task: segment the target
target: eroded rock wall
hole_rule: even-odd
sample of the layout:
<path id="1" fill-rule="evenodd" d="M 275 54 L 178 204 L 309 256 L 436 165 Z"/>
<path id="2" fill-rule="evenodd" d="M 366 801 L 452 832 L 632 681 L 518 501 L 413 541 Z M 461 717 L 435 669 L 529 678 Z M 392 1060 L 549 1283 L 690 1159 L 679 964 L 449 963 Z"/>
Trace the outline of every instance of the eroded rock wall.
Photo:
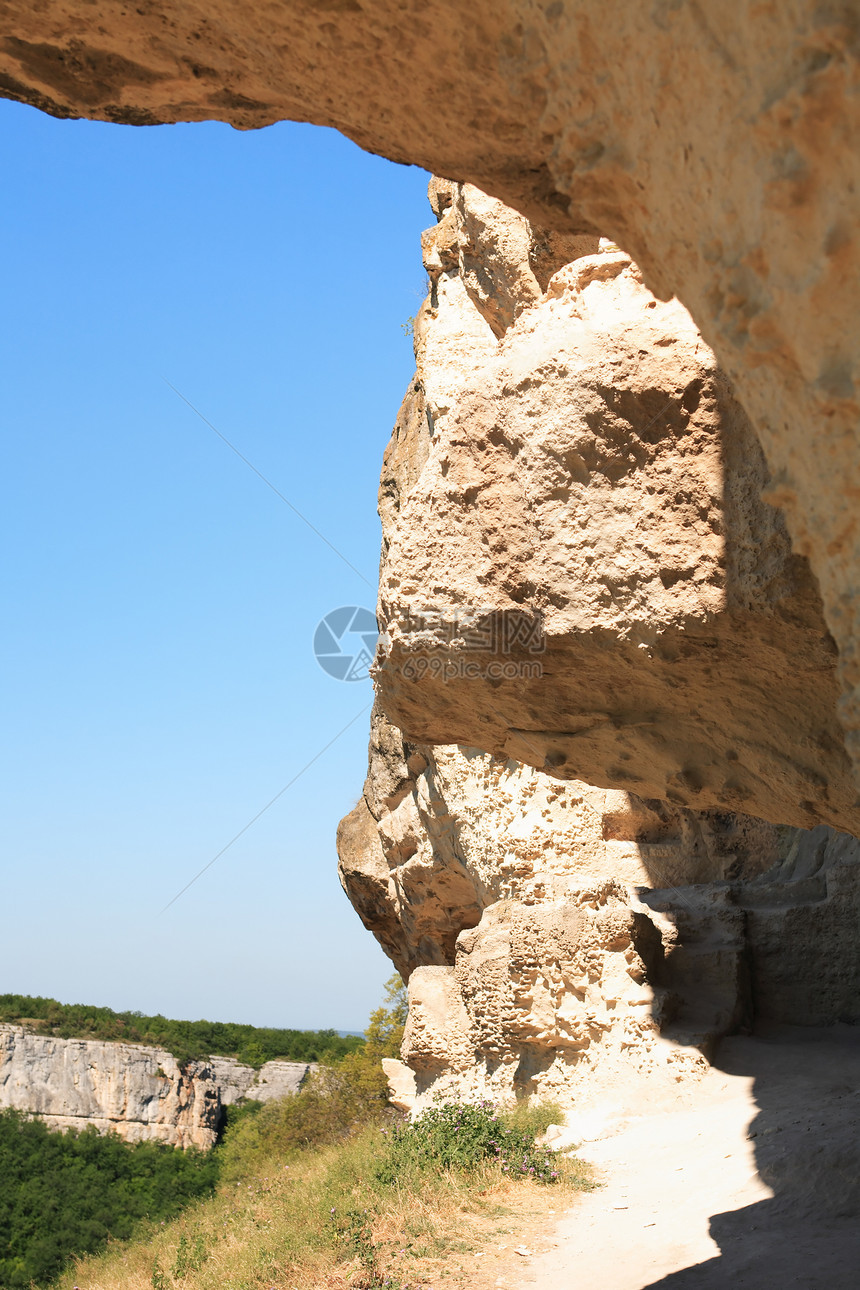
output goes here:
<path id="1" fill-rule="evenodd" d="M 819 1025 L 853 1018 L 859 991 L 860 843 L 823 826 L 810 832 L 723 809 L 694 810 L 691 803 L 714 800 L 681 757 L 667 781 L 657 780 L 667 747 L 677 756 L 685 720 L 695 757 L 714 764 L 715 747 L 737 786 L 755 765 L 755 803 L 769 800 L 772 816 L 815 821 L 818 809 L 797 803 L 797 703 L 833 731 L 833 661 L 807 569 L 793 555 L 779 516 L 760 501 L 765 465 L 728 385 L 683 309 L 654 301 L 627 257 L 608 244 L 561 244 L 472 188 L 432 181 L 429 194 L 439 223 L 422 240 L 432 293 L 416 323 L 417 370 L 385 456 L 380 492 L 383 539 L 381 602 L 391 640 L 371 729 L 369 771 L 363 797 L 338 830 L 341 881 L 356 908 L 409 983 L 410 1013 L 401 1062 L 387 1064 L 400 1101 L 415 1106 L 442 1089 L 509 1099 L 534 1092 L 570 1103 L 627 1103 L 700 1078 L 717 1038 L 760 1017 Z M 635 676 L 648 677 L 655 638 L 680 646 L 664 653 L 664 738 L 642 740 L 647 797 L 628 791 L 635 754 L 620 745 L 632 729 L 657 722 L 654 708 L 633 721 Z M 515 613 L 523 586 L 541 601 L 538 649 L 487 653 L 487 621 Z M 554 616 L 600 620 L 583 632 L 602 668 L 585 667 L 586 650 L 565 656 L 550 637 Z M 620 752 L 600 767 L 605 789 L 575 778 L 588 730 L 598 727 Z M 511 700 L 529 709 L 533 725 L 515 747 L 488 753 L 487 727 L 504 718 Z M 564 720 L 564 702 L 592 717 L 601 668 L 619 719 Z M 648 400 L 664 411 L 666 395 L 683 411 L 649 437 L 634 429 Z M 821 650 L 820 667 L 785 676 L 805 648 Z M 492 676 L 487 664 L 525 662 L 539 672 Z M 416 713 L 408 738 L 382 714 Z M 479 747 L 448 742 L 466 728 L 483 741 Z M 550 720 L 557 727 L 547 756 L 539 746 Z M 691 705 L 695 674 L 710 694 Z M 532 267 L 556 256 L 542 285 Z M 735 742 L 742 727 L 748 734 L 742 767 Z M 779 702 L 794 685 L 794 718 Z M 557 729 L 578 724 L 564 749 Z M 752 700 L 745 711 L 732 710 L 739 692 Z M 783 712 L 783 752 L 774 736 Z M 507 429 L 525 427 L 517 444 Z"/>
<path id="2" fill-rule="evenodd" d="M 341 879 L 352 903 L 405 978 L 417 965 L 452 964 L 456 939 L 462 929 L 476 925 L 488 905 L 511 899 L 533 904 L 563 900 L 609 877 L 633 889 L 727 881 L 764 872 L 780 857 L 780 831 L 761 821 L 719 812 L 697 813 L 576 781 L 561 782 L 525 764 L 461 746 L 411 745 L 375 708 L 372 719 L 369 773 L 362 798 L 337 832 Z"/>
<path id="3" fill-rule="evenodd" d="M 401 1103 L 420 1106 L 440 1090 L 507 1100 L 533 1093 L 582 1108 L 626 1106 L 699 1080 L 720 1036 L 763 1020 L 813 1026 L 856 1021 L 860 1013 L 860 842 L 824 827 L 805 832 L 723 812 L 692 812 L 575 782 L 562 783 L 523 764 L 464 748 L 410 745 L 375 712 L 366 795 L 340 828 L 340 880 L 364 921 L 408 981 L 410 1008 L 402 1064 L 388 1063 Z"/>
<path id="4" fill-rule="evenodd" d="M 618 788 L 692 809 L 720 808 L 798 825 L 860 830 L 860 804 L 837 718 L 836 656 L 808 562 L 794 553 L 781 515 L 760 496 L 770 480 L 754 431 L 714 357 L 680 303 L 657 301 L 628 257 L 610 245 L 569 244 L 536 258 L 551 239 L 474 187 L 431 184 L 439 224 L 422 239 L 432 292 L 416 323 L 417 382 L 426 428 L 413 389 L 386 460 L 382 493 L 385 526 L 379 609 L 384 634 L 377 670 L 382 706 L 391 720 L 418 742 L 475 746 L 555 775 Z M 531 267 L 537 258 L 552 266 L 568 251 L 578 258 L 554 271 L 543 293 Z M 388 483 L 408 453 L 412 444 L 409 482 Z"/>
<path id="5" fill-rule="evenodd" d="M 0 92 L 54 113 L 129 122 L 222 119 L 246 129 L 288 117 L 336 127 L 368 149 L 476 184 L 549 229 L 609 236 L 631 254 L 657 298 L 682 300 L 732 380 L 765 451 L 772 499 L 785 508 L 796 554 L 808 557 L 821 591 L 827 625 L 839 649 L 840 717 L 848 748 L 860 763 L 860 454 L 858 446 L 860 203 L 860 22 L 854 5 L 838 0 L 796 0 L 780 5 L 659 3 L 607 8 L 596 0 L 544 5 L 527 0 L 490 0 L 464 7 L 447 0 L 343 0 L 257 7 L 231 0 L 172 6 L 153 0 L 128 8 L 76 0 L 48 0 L 35 6 L 12 0 L 1 5 Z M 829 784 L 833 756 L 812 744 L 807 755 Z M 814 653 L 802 659 L 813 675 L 826 665 Z M 510 310 L 502 297 L 489 310 Z M 480 297 L 480 273 L 470 285 Z"/>
<path id="6" fill-rule="evenodd" d="M 57 1129 L 83 1128 L 90 1124 L 103 1132 L 112 1131 L 129 1141 L 158 1140 L 180 1147 L 212 1148 L 222 1127 L 224 1107 L 246 1098 L 264 1102 L 299 1090 L 310 1068 L 305 1064 L 271 1060 L 258 1071 L 222 1056 L 180 1065 L 169 1051 L 149 1046 L 40 1036 L 20 1026 L 4 1024 L 0 1026 L 0 1106 L 36 1115 Z"/>

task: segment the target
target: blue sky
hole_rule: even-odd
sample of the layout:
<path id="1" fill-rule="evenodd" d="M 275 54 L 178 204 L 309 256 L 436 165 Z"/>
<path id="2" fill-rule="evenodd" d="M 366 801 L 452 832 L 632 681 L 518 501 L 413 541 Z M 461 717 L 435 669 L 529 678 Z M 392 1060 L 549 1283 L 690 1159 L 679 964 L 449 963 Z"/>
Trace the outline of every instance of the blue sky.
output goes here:
<path id="1" fill-rule="evenodd" d="M 248 134 L 217 124 L 136 128 L 53 120 L 26 107 L 0 101 L 0 158 L 3 172 L 2 595 L 2 850 L 5 928 L 0 943 L 0 989 L 165 1014 L 289 1026 L 362 1027 L 392 969 L 339 890 L 334 830 L 360 793 L 366 765 L 366 712 L 167 913 L 162 908 L 312 757 L 371 702 L 370 682 L 338 683 L 318 667 L 311 648 L 317 622 L 337 606 L 375 604 L 379 538 L 375 496 L 382 453 L 414 363 L 402 326 L 424 293 L 418 234 L 431 220 L 424 173 L 366 155 L 332 131 L 286 123 Z M 368 580 L 356 576 L 164 383 L 179 389 Z"/>

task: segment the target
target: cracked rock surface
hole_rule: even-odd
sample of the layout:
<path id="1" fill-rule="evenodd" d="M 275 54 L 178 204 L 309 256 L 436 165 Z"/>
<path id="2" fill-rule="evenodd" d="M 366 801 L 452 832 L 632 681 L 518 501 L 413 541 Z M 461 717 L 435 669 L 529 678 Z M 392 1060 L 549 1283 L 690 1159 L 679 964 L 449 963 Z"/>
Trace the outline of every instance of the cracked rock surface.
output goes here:
<path id="1" fill-rule="evenodd" d="M 629 257 L 607 245 L 556 270 L 543 294 L 531 269 L 530 244 L 543 242 L 520 219 L 471 188 L 433 188 L 439 223 L 423 239 L 432 292 L 416 321 L 417 378 L 390 446 L 381 486 L 385 527 L 379 606 L 384 646 L 376 662 L 380 699 L 387 716 L 414 741 L 475 746 L 557 775 L 697 809 L 721 808 L 808 828 L 823 822 L 851 832 L 860 828 L 857 790 L 839 727 L 836 653 L 807 561 L 793 552 L 783 518 L 761 495 L 770 478 L 754 432 L 727 378 L 681 304 L 656 300 Z M 409 481 L 387 482 L 411 456 Z"/>
<path id="2" fill-rule="evenodd" d="M 179 1064 L 171 1052 L 152 1046 L 41 1036 L 21 1026 L 2 1024 L 0 1028 L 0 1105 L 35 1114 L 56 1129 L 77 1128 L 93 1125 L 101 1131 L 113 1131 L 128 1141 L 157 1140 L 179 1147 L 211 1148 L 218 1139 L 225 1107 L 244 1098 L 265 1101 L 297 1092 L 309 1072 L 308 1064 L 275 1060 L 265 1063 L 259 1071 L 224 1056 Z"/>

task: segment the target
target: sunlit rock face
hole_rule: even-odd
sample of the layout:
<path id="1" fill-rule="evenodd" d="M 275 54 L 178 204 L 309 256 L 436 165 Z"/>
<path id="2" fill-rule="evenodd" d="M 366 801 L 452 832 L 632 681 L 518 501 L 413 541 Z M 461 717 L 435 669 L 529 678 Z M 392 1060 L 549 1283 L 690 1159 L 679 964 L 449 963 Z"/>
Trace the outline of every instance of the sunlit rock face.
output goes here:
<path id="1" fill-rule="evenodd" d="M 720 1036 L 764 1022 L 816 1027 L 860 1021 L 860 963 L 856 933 L 860 911 L 860 842 L 822 827 L 814 831 L 786 830 L 779 841 L 786 854 L 762 875 L 659 889 L 635 887 L 604 877 L 561 898 L 506 899 L 487 906 L 478 925 L 459 934 L 451 966 L 418 966 L 409 978 L 409 1017 L 399 1066 L 390 1075 L 403 1089 L 405 1072 L 413 1074 L 403 1104 L 418 1110 L 440 1093 L 510 1102 L 530 1095 L 556 1100 L 576 1113 L 595 1108 L 629 1109 L 699 1082 Z"/>
<path id="2" fill-rule="evenodd" d="M 820 1025 L 850 1019 L 860 986 L 856 939 L 860 843 L 823 825 L 810 832 L 724 808 L 743 799 L 726 791 L 754 781 L 755 809 L 814 823 L 819 806 L 790 799 L 798 774 L 796 721 L 823 722 L 822 747 L 839 750 L 832 655 L 808 569 L 793 556 L 781 519 L 758 495 L 767 473 L 748 421 L 681 306 L 654 301 L 628 258 L 607 242 L 561 242 L 470 187 L 432 181 L 429 194 L 439 223 L 422 238 L 432 294 L 416 322 L 416 371 L 386 452 L 380 490 L 383 542 L 381 612 L 387 631 L 364 795 L 338 831 L 341 881 L 355 908 L 409 982 L 410 1012 L 401 1063 L 386 1063 L 398 1103 L 415 1109 L 441 1091 L 507 1100 L 538 1093 L 580 1108 L 631 1105 L 698 1081 L 719 1036 L 763 1018 Z M 679 758 L 687 737 L 695 762 L 726 769 L 715 808 L 712 786 Z M 508 679 L 473 673 L 492 661 L 539 667 Z M 486 640 L 506 618 L 516 629 L 489 660 Z M 788 679 L 793 659 L 808 648 L 821 665 Z M 530 706 L 530 727 L 504 719 L 516 703 Z M 615 705 L 613 719 L 593 720 L 599 695 Z M 832 760 L 848 802 L 846 762 L 840 750 Z M 648 685 L 651 707 L 634 720 L 637 696 Z M 809 687 L 830 698 L 829 716 L 816 709 Z M 603 788 L 579 778 L 586 755 Z M 457 744 L 451 737 L 476 727 L 481 739 Z M 612 741 L 619 751 L 610 764 L 599 755 Z M 406 713 L 408 736 L 388 718 Z M 491 722 L 504 737 L 484 739 Z"/>
<path id="3" fill-rule="evenodd" d="M 604 876 L 560 899 L 508 899 L 487 906 L 478 925 L 458 935 L 452 966 L 416 967 L 409 980 L 410 1013 L 401 1057 L 416 1082 L 408 1105 L 416 1109 L 444 1092 L 509 1102 L 530 1095 L 553 1099 L 578 1110 L 600 1106 L 631 1107 L 699 1081 L 721 1036 L 762 1023 L 818 1026 L 857 1022 L 860 1012 L 860 966 L 856 938 L 860 900 L 860 843 L 823 828 L 812 832 L 790 830 L 779 840 L 788 849 L 780 862 L 757 877 L 656 889 L 635 887 Z"/>
<path id="4" fill-rule="evenodd" d="M 297 1092 L 308 1074 L 308 1064 L 270 1060 L 259 1071 L 229 1058 L 218 1057 L 180 1064 L 169 1051 L 150 1046 L 42 1036 L 18 1025 L 0 1025 L 0 1108 L 12 1108 L 37 1116 L 56 1129 L 95 1127 L 101 1132 L 114 1132 L 128 1141 L 156 1140 L 184 1148 L 192 1146 L 207 1149 L 214 1145 L 221 1130 L 225 1107 L 246 1098 L 262 1102 Z"/>
<path id="5" fill-rule="evenodd" d="M 748 419 L 684 307 L 654 298 L 631 259 L 608 244 L 568 246 L 578 257 L 553 272 L 543 292 L 532 268 L 545 241 L 522 219 L 469 187 L 433 187 L 439 222 L 424 238 L 424 259 L 434 289 L 416 324 L 417 381 L 427 428 L 419 429 L 413 478 L 394 512 L 383 489 L 386 530 L 378 606 L 384 635 L 376 672 L 382 705 L 389 718 L 417 742 L 470 745 L 532 765 L 559 778 L 579 779 L 692 808 L 739 811 L 806 828 L 823 822 L 848 831 L 860 828 L 857 791 L 838 725 L 836 657 L 807 561 L 794 554 L 781 514 L 761 499 L 769 473 Z M 386 466 L 405 455 L 399 428 Z"/>
<path id="6" fill-rule="evenodd" d="M 142 124 L 219 119 L 247 129 L 287 118 L 334 126 L 375 152 L 476 184 L 547 229 L 611 237 L 633 256 L 651 293 L 682 301 L 730 378 L 766 454 L 770 498 L 784 507 L 796 554 L 808 557 L 820 590 L 827 627 L 839 648 L 840 718 L 849 749 L 860 762 L 860 455 L 857 442 L 860 323 L 858 304 L 860 170 L 857 17 L 852 5 L 805 0 L 786 5 L 656 3 L 608 9 L 596 0 L 538 6 L 526 0 L 486 0 L 477 4 L 294 0 L 288 5 L 255 7 L 229 0 L 173 6 L 154 0 L 129 8 L 77 0 L 49 0 L 36 6 L 15 1 L 1 5 L 0 92 L 54 113 Z M 833 769 L 802 727 L 794 739 L 830 784 Z M 489 327 L 496 335 L 512 302 L 484 298 Z M 645 399 L 631 424 L 641 429 L 658 410 Z M 799 662 L 816 677 L 823 664 L 813 653 Z M 481 299 L 480 273 L 471 282 L 464 252 L 465 280 Z M 471 229 L 481 239 L 481 213 L 475 208 Z M 726 544 L 746 542 L 744 526 Z"/>

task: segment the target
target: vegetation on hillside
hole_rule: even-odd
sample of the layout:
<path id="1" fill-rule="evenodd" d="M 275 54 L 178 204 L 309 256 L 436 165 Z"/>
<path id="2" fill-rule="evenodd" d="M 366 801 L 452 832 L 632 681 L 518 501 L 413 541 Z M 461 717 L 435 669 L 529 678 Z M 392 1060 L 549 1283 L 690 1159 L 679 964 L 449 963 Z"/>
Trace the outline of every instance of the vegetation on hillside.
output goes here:
<path id="1" fill-rule="evenodd" d="M 230 1151 L 183 1152 L 161 1143 L 128 1144 L 114 1135 L 100 1136 L 94 1128 L 62 1133 L 11 1109 L 0 1113 L 0 1290 L 15 1290 L 56 1277 L 70 1257 L 98 1249 L 108 1239 L 128 1239 L 143 1219 L 157 1224 L 173 1217 L 192 1201 L 212 1192 L 225 1165 L 234 1178 L 260 1156 L 306 1144 L 335 1141 L 349 1133 L 360 1119 L 376 1117 L 385 1107 L 386 1084 L 378 1061 L 399 1048 L 406 1008 L 404 987 L 398 975 L 386 985 L 387 1003 L 373 1014 L 365 1037 L 339 1042 L 333 1032 L 268 1031 L 250 1027 L 178 1022 L 60 1004 L 53 1000 L 14 995 L 0 996 L 0 1018 L 37 1024 L 42 1033 L 152 1043 L 196 1056 L 218 1051 L 236 1052 L 246 1060 L 267 1060 L 272 1056 L 287 1056 L 302 1060 L 328 1060 L 323 1073 L 311 1081 L 305 1095 L 266 1106 L 250 1103 L 226 1108 Z M 193 1259 L 193 1251 L 183 1248 L 180 1263 Z"/>
<path id="2" fill-rule="evenodd" d="M 556 1159 L 520 1127 L 518 1114 L 503 1115 L 491 1107 L 448 1103 L 409 1126 L 389 1108 L 335 1083 L 325 1095 L 313 1080 L 296 1097 L 246 1118 L 220 1148 L 223 1172 L 215 1196 L 192 1206 L 172 1223 L 74 1265 L 60 1279 L 58 1290 L 212 1290 L 320 1290 L 424 1290 L 439 1286 L 447 1270 L 472 1253 L 515 1243 L 525 1226 L 559 1203 L 556 1192 L 591 1188 L 590 1174 L 581 1161 Z M 268 1131 L 249 1137 L 248 1126 L 264 1124 Z"/>
<path id="3" fill-rule="evenodd" d="M 171 1219 L 191 1201 L 213 1192 L 220 1167 L 215 1153 L 178 1151 L 164 1143 L 148 1142 L 128 1144 L 114 1135 L 101 1136 L 92 1126 L 80 1131 L 58 1132 L 12 1109 L 0 1111 L 0 1287 L 4 1290 L 22 1290 L 34 1281 L 43 1283 L 59 1273 L 71 1254 L 97 1248 L 109 1237 L 128 1238 L 142 1219 Z"/>
<path id="4" fill-rule="evenodd" d="M 445 1262 L 473 1246 L 519 1230 L 525 1205 L 533 1215 L 555 1190 L 590 1186 L 586 1169 L 577 1161 L 561 1161 L 535 1144 L 533 1136 L 561 1114 L 553 1107 L 502 1113 L 489 1105 L 437 1104 L 411 1125 L 388 1104 L 379 1058 L 397 1052 L 405 1018 L 405 992 L 397 976 L 388 983 L 386 1003 L 372 1015 L 362 1047 L 323 1066 L 294 1097 L 230 1109 L 224 1141 L 207 1156 L 154 1144 L 129 1145 L 93 1132 L 58 1134 L 13 1112 L 0 1117 L 0 1290 L 17 1290 L 53 1275 L 68 1254 L 107 1247 L 69 1263 L 55 1284 L 58 1290 L 183 1290 L 308 1290 L 320 1286 L 357 1290 L 414 1290 L 436 1284 Z"/>
<path id="5" fill-rule="evenodd" d="M 438 1285 L 446 1267 L 469 1252 L 520 1234 L 523 1224 L 557 1203 L 553 1193 L 591 1187 L 588 1168 L 577 1160 L 560 1160 L 534 1143 L 534 1135 L 562 1115 L 556 1107 L 524 1108 L 502 1114 L 486 1103 L 476 1106 L 451 1103 L 433 1108 L 412 1125 L 389 1106 L 378 1058 L 397 1052 L 405 1018 L 405 992 L 397 976 L 388 983 L 388 1001 L 371 1016 L 364 1048 L 319 1071 L 294 1098 L 245 1109 L 229 1126 L 218 1153 L 222 1175 L 215 1196 L 190 1207 L 172 1223 L 76 1264 L 62 1276 L 57 1290 L 212 1290 L 314 1290 L 323 1285 L 334 1290 L 411 1290 Z"/>
<path id="6" fill-rule="evenodd" d="M 363 1047 L 326 1066 L 308 1080 L 299 1095 L 264 1104 L 254 1103 L 236 1109 L 228 1108 L 227 1126 L 221 1153 L 223 1178 L 232 1180 L 253 1172 L 259 1160 L 268 1156 L 286 1156 L 292 1151 L 340 1142 L 364 1124 L 381 1123 L 389 1116 L 387 1080 L 381 1067 L 381 1058 L 399 1054 L 407 1011 L 406 990 L 398 973 L 385 984 L 385 1002 L 371 1014 Z"/>
<path id="7" fill-rule="evenodd" d="M 0 997 L 0 1021 L 21 1024 L 37 1032 L 63 1038 L 81 1038 L 145 1044 L 161 1047 L 172 1053 L 180 1063 L 213 1055 L 233 1056 L 243 1063 L 259 1068 L 265 1062 L 276 1058 L 305 1062 L 330 1062 L 363 1048 L 364 1040 L 357 1036 L 340 1037 L 334 1030 L 309 1031 L 258 1027 L 234 1023 L 176 1020 L 134 1012 L 116 1012 L 108 1008 L 76 1004 L 63 1004 L 54 999 L 3 993 Z"/>

